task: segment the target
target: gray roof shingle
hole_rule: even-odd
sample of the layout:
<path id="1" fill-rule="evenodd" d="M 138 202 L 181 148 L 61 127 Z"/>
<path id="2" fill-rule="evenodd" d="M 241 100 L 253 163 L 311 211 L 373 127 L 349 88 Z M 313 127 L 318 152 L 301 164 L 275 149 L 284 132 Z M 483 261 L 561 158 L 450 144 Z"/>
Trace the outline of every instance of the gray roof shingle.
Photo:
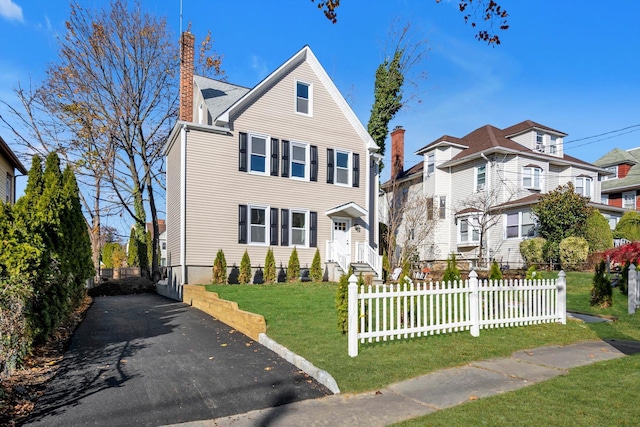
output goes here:
<path id="1" fill-rule="evenodd" d="M 227 109 L 247 93 L 251 89 L 244 87 L 205 77 L 194 75 L 194 80 L 205 100 L 205 103 L 209 112 L 214 119 Z"/>

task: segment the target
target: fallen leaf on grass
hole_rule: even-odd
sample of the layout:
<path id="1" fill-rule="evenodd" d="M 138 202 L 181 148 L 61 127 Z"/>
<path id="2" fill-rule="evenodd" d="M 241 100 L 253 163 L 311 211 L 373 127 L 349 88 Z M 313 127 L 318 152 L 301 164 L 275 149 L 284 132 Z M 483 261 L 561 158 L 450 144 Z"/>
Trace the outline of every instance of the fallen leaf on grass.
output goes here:
<path id="1" fill-rule="evenodd" d="M 264 369 L 265 371 L 269 371 L 272 370 L 272 367 L 265 367 Z"/>
<path id="2" fill-rule="evenodd" d="M 212 360 L 215 358 L 212 356 L 208 358 L 210 359 L 208 360 Z"/>
<path id="3" fill-rule="evenodd" d="M 469 400 L 473 401 L 478 400 L 478 396 L 472 395 L 473 396 L 469 396 Z"/>
<path id="4" fill-rule="evenodd" d="M 224 347 L 225 347 L 229 344 L 224 343 L 219 346 Z"/>

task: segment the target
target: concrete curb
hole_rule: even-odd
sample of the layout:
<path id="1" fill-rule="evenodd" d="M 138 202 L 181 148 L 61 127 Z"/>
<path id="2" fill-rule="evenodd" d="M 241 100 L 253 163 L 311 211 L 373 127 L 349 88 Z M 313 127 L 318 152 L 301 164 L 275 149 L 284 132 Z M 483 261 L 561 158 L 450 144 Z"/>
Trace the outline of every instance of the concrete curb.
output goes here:
<path id="1" fill-rule="evenodd" d="M 280 356 L 315 379 L 329 389 L 333 394 L 339 394 L 340 390 L 334 378 L 327 371 L 317 368 L 310 362 L 301 356 L 296 354 L 267 336 L 265 333 L 259 333 L 259 343 L 278 354 Z"/>

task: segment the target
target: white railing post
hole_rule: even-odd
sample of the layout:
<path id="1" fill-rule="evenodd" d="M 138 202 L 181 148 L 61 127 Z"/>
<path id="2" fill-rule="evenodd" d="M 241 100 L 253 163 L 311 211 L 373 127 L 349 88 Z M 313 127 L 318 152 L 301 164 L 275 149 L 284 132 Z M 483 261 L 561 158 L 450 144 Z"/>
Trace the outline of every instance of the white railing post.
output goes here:
<path id="1" fill-rule="evenodd" d="M 479 335 L 480 320 L 479 317 L 479 299 L 478 280 L 476 270 L 472 270 L 469 276 L 469 288 L 470 292 L 469 297 L 470 319 L 471 323 L 470 330 L 472 337 L 478 337 Z"/>
<path id="2" fill-rule="evenodd" d="M 638 305 L 637 301 L 640 293 L 638 288 L 640 284 L 638 280 L 638 276 L 637 272 L 636 267 L 632 262 L 628 270 L 628 279 L 627 283 L 628 289 L 628 314 L 635 314 Z"/>
<path id="3" fill-rule="evenodd" d="M 556 290 L 557 290 L 556 297 L 556 305 L 558 321 L 562 324 L 566 324 L 566 297 L 567 291 L 566 278 L 566 274 L 562 269 L 558 276 Z"/>
<path id="4" fill-rule="evenodd" d="M 357 339 L 358 331 L 358 295 L 357 282 L 358 280 L 354 274 L 349 277 L 348 294 L 348 352 L 350 357 L 356 357 L 358 354 L 358 337 Z"/>

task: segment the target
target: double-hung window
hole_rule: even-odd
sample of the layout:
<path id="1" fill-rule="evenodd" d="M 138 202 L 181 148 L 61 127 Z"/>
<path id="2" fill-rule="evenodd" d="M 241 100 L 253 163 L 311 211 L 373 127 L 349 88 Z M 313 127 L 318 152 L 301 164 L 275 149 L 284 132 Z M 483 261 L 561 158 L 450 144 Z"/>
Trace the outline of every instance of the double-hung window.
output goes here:
<path id="1" fill-rule="evenodd" d="M 303 247 L 308 245 L 308 211 L 303 211 L 291 210 L 291 245 L 298 246 L 303 246 Z"/>
<path id="2" fill-rule="evenodd" d="M 486 181 L 486 165 L 484 165 L 476 167 L 475 171 L 476 187 L 475 185 L 476 191 L 482 191 L 485 189 Z"/>
<path id="3" fill-rule="evenodd" d="M 549 150 L 549 154 L 557 154 L 557 137 L 555 136 L 550 136 Z"/>
<path id="4" fill-rule="evenodd" d="M 304 179 L 308 179 L 308 148 L 307 144 L 292 142 L 291 145 L 291 177 L 294 178 Z"/>
<path id="5" fill-rule="evenodd" d="M 9 203 L 8 204 L 13 202 L 13 177 L 8 171 L 6 174 L 6 203 Z"/>
<path id="6" fill-rule="evenodd" d="M 536 132 L 536 145 L 535 147 L 536 151 L 542 152 L 546 151 L 544 149 L 544 134 L 539 132 Z"/>
<path id="7" fill-rule="evenodd" d="M 576 178 L 575 183 L 575 192 L 580 195 L 586 197 L 591 198 L 592 182 L 592 178 L 590 177 L 581 176 Z"/>
<path id="8" fill-rule="evenodd" d="M 477 217 L 464 217 L 459 220 L 459 243 L 463 244 L 474 243 L 479 243 L 479 222 Z"/>
<path id="9" fill-rule="evenodd" d="M 439 218 L 441 219 L 445 219 L 446 217 L 446 196 L 440 196 L 439 199 L 439 208 L 438 206 L 439 214 Z"/>
<path id="10" fill-rule="evenodd" d="M 268 226 L 267 217 L 268 219 L 267 213 L 269 209 L 267 207 L 255 206 L 249 206 L 250 215 L 249 216 L 250 220 L 249 229 L 249 243 L 254 244 L 267 244 L 267 230 Z"/>
<path id="11" fill-rule="evenodd" d="M 296 81 L 296 112 L 301 114 L 308 115 L 312 115 L 312 85 L 301 81 Z"/>
<path id="12" fill-rule="evenodd" d="M 336 150 L 336 169 L 335 182 L 339 184 L 350 185 L 350 153 Z"/>
<path id="13" fill-rule="evenodd" d="M 526 210 L 521 213 L 521 237 L 531 237 L 535 235 L 535 216 L 530 210 Z"/>
<path id="14" fill-rule="evenodd" d="M 266 137 L 257 135 L 249 135 L 250 171 L 254 173 L 268 174 L 268 164 L 267 160 L 268 154 L 268 146 Z"/>
<path id="15" fill-rule="evenodd" d="M 541 189 L 541 181 L 542 169 L 535 166 L 528 166 L 523 168 L 523 187 L 525 188 L 539 190 Z"/>
<path id="16" fill-rule="evenodd" d="M 613 173 L 613 175 L 603 175 L 603 180 L 616 179 L 617 179 L 617 166 L 615 165 L 613 166 L 611 166 L 604 168 L 606 171 Z"/>
<path id="17" fill-rule="evenodd" d="M 636 192 L 634 191 L 629 191 L 631 192 L 626 192 L 622 193 L 623 202 L 623 206 L 622 207 L 626 209 L 636 209 Z"/>
<path id="18" fill-rule="evenodd" d="M 506 238 L 517 238 L 519 231 L 519 212 L 511 213 L 506 215 Z"/>
<path id="19" fill-rule="evenodd" d="M 427 175 L 430 175 L 434 173 L 435 169 L 435 154 L 432 153 L 427 156 Z"/>
<path id="20" fill-rule="evenodd" d="M 535 221 L 533 213 L 529 210 L 519 212 L 515 212 L 506 214 L 506 238 L 521 238 L 534 236 L 535 232 Z"/>

